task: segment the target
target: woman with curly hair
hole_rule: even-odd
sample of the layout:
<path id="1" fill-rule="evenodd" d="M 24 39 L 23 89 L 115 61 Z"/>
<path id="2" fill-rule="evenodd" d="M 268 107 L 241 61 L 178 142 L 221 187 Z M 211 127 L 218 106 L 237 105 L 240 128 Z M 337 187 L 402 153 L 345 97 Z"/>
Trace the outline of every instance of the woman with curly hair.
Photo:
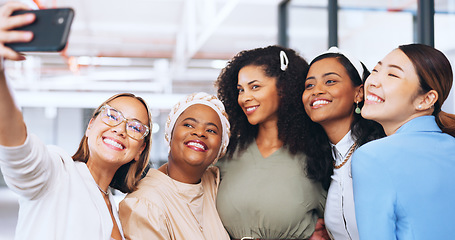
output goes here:
<path id="1" fill-rule="evenodd" d="M 305 114 L 301 100 L 304 82 L 308 68 L 308 63 L 293 50 L 277 46 L 266 47 L 243 51 L 236 55 L 222 71 L 216 83 L 220 100 L 224 103 L 231 125 L 231 137 L 226 156 L 218 164 L 222 177 L 217 198 L 217 207 L 221 218 L 232 239 L 309 239 L 326 233 L 324 228 L 315 232 L 317 221 L 323 214 L 326 193 L 319 179 L 310 179 L 307 174 L 307 161 L 302 146 L 304 131 L 303 125 Z"/>
<path id="2" fill-rule="evenodd" d="M 326 168 L 320 174 L 332 172 L 330 187 L 328 191 L 324 221 L 329 232 L 334 239 L 359 240 L 355 216 L 351 170 L 351 155 L 358 147 L 369 141 L 385 136 L 382 126 L 373 121 L 362 118 L 360 114 L 363 103 L 363 83 L 370 73 L 361 62 L 347 53 L 333 46 L 326 52 L 316 57 L 311 63 L 305 83 L 305 88 L 302 98 L 305 110 L 312 121 L 305 122 L 305 147 L 309 164 L 318 162 Z"/>

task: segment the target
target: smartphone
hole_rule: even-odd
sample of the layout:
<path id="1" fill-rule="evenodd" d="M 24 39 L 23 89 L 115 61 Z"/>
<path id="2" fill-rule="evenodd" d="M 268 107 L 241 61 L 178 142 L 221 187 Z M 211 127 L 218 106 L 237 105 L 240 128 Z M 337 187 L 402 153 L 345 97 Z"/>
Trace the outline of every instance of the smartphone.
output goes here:
<path id="1" fill-rule="evenodd" d="M 17 30 L 21 30 L 32 31 L 34 35 L 33 39 L 29 42 L 14 43 L 4 44 L 7 46 L 18 52 L 57 52 L 63 50 L 67 43 L 70 30 L 74 15 L 74 10 L 71 8 L 54 8 L 52 9 L 48 9 L 20 11 L 16 11 L 11 15 L 17 15 L 27 13 L 34 13 L 36 17 L 34 22 L 29 25 L 14 29 Z"/>

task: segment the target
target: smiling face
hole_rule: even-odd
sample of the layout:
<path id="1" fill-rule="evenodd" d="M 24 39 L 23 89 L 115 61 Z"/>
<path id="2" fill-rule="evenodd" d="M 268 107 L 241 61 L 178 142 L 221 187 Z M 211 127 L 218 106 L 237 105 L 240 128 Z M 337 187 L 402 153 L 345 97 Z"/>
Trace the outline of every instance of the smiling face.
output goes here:
<path id="1" fill-rule="evenodd" d="M 271 121 L 277 122 L 278 117 L 277 113 L 280 101 L 276 85 L 276 78 L 266 76 L 262 67 L 260 66 L 249 65 L 244 67 L 239 71 L 237 87 L 239 92 L 238 99 L 238 103 L 247 117 L 250 124 L 255 125 Z"/>
<path id="2" fill-rule="evenodd" d="M 417 112 L 416 108 L 419 103 L 419 96 L 420 88 L 419 79 L 412 63 L 406 55 L 400 49 L 395 49 L 376 65 L 371 74 L 367 79 L 365 83 L 365 104 L 362 110 L 362 116 L 367 119 L 374 120 L 382 125 L 387 135 L 393 134 L 399 127 L 414 117 Z"/>
<path id="3" fill-rule="evenodd" d="M 91 120 L 86 131 L 88 146 L 90 154 L 87 163 L 90 165 L 102 163 L 97 161 L 100 160 L 112 166 L 119 167 L 124 164 L 129 162 L 134 159 L 138 159 L 145 146 L 144 139 L 140 140 L 136 140 L 130 137 L 126 134 L 125 121 L 114 127 L 112 127 L 103 122 L 99 114 L 97 117 Z M 148 114 L 144 105 L 137 99 L 130 97 L 120 97 L 109 102 L 110 106 L 121 112 L 126 119 L 134 119 L 144 124 L 148 124 Z"/>
<path id="4" fill-rule="evenodd" d="M 302 96 L 302 100 L 305 109 L 311 120 L 324 126 L 336 124 L 339 126 L 344 123 L 348 128 L 354 119 L 353 114 L 356 101 L 362 102 L 363 95 L 360 86 L 355 87 L 346 70 L 342 64 L 335 58 L 324 58 L 312 64 L 307 75 L 304 92 Z"/>
<path id="5" fill-rule="evenodd" d="M 217 156 L 221 146 L 222 130 L 222 125 L 218 114 L 211 107 L 201 104 L 196 104 L 187 108 L 178 118 L 173 129 L 170 144 L 170 160 L 174 165 L 181 169 L 196 168 L 204 170 L 214 161 Z"/>

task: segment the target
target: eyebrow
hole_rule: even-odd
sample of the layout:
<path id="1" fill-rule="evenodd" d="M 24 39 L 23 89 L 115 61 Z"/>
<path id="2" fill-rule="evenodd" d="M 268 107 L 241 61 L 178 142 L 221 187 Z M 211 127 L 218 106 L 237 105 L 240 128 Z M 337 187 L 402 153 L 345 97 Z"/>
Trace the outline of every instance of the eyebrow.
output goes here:
<path id="1" fill-rule="evenodd" d="M 250 85 L 256 82 L 259 82 L 259 80 L 253 80 L 249 82 L 248 81 L 247 85 Z M 242 85 L 238 84 L 237 84 L 238 87 Z"/>
<path id="2" fill-rule="evenodd" d="M 108 104 L 104 104 L 108 107 L 116 111 L 121 114 L 122 117 L 123 115 L 123 119 L 124 118 L 128 121 L 134 120 L 140 122 L 141 124 L 145 124 L 142 121 L 134 117 L 133 118 L 129 118 L 125 117 L 125 116 L 122 111 L 119 110 L 113 107 Z"/>
<path id="3" fill-rule="evenodd" d="M 340 77 L 341 77 L 338 73 L 334 72 L 330 72 L 323 74 L 323 78 L 324 77 L 331 75 L 336 75 Z M 311 76 L 305 79 L 308 80 L 315 79 L 315 77 L 313 76 Z"/>
<path id="4" fill-rule="evenodd" d="M 192 121 L 198 123 L 200 122 L 194 118 L 190 117 L 187 118 L 185 118 L 182 122 L 186 121 L 187 120 Z M 217 128 L 218 131 L 219 129 L 219 128 L 215 123 L 209 122 L 204 125 L 213 126 Z"/>
<path id="5" fill-rule="evenodd" d="M 325 73 L 323 76 L 333 75 L 337 75 L 337 76 L 341 77 L 338 73 L 334 72 L 327 72 L 329 73 Z"/>
<path id="6" fill-rule="evenodd" d="M 396 65 L 390 64 L 392 65 L 388 65 L 389 67 L 398 69 L 399 70 L 403 72 L 404 72 L 402 68 L 397 65 Z"/>
<path id="7" fill-rule="evenodd" d="M 395 68 L 403 72 L 405 71 L 399 66 L 394 64 L 389 64 L 388 67 L 393 68 Z M 382 66 L 382 62 L 380 61 L 377 63 Z"/>

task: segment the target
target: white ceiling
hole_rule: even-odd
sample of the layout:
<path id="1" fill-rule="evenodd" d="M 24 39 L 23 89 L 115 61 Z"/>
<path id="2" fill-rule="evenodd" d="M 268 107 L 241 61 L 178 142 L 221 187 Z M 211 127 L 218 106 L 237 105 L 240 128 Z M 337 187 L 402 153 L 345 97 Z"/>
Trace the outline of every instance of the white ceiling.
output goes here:
<path id="1" fill-rule="evenodd" d="M 27 61 L 20 63 L 7 62 L 6 67 L 14 89 L 22 96 L 31 96 L 32 91 L 34 97 L 20 97 L 23 105 L 35 106 L 42 101 L 43 105 L 53 103 L 58 107 L 74 106 L 73 96 L 79 99 L 77 103 L 82 107 L 100 102 L 92 96 L 103 96 L 118 92 L 133 92 L 160 101 L 166 99 L 167 104 L 156 105 L 151 103 L 152 107 L 160 108 L 173 105 L 176 98 L 188 93 L 196 91 L 214 92 L 213 84 L 226 61 L 242 50 L 265 46 L 277 43 L 278 23 L 278 5 L 282 0 L 134 0 L 130 1 L 110 0 L 39 0 L 40 5 L 47 8 L 56 7 L 71 7 L 76 11 L 67 47 L 62 53 L 29 53 Z M 389 0 L 385 1 L 367 0 L 339 0 L 339 4 L 347 7 L 410 8 L 416 8 L 416 0 Z M 321 47 L 321 37 L 326 38 L 326 30 L 298 33 L 303 37 L 316 34 L 323 35 L 319 37 L 312 37 L 310 42 L 305 42 L 310 51 L 321 51 L 310 47 L 315 46 L 325 49 L 325 45 Z M 315 0 L 295 0 L 290 3 L 295 6 L 326 6 L 327 1 Z M 453 0 L 436 0 L 438 6 L 454 5 Z M 314 24 L 305 20 L 300 21 L 299 16 L 292 16 L 294 23 Z M 68 97 L 61 100 L 61 94 Z"/>
<path id="2" fill-rule="evenodd" d="M 213 83 L 223 65 L 240 50 L 276 44 L 277 34 L 277 6 L 280 0 L 138 0 L 130 1 L 108 0 L 43 0 L 39 2 L 42 7 L 71 7 L 76 11 L 67 47 L 62 53 L 29 53 L 28 60 L 22 63 L 7 63 L 8 71 L 11 79 L 15 79 L 13 86 L 17 91 L 53 92 L 58 91 L 83 93 L 88 92 L 106 92 L 110 93 L 126 91 L 147 94 L 184 94 L 195 91 L 214 92 Z"/>

